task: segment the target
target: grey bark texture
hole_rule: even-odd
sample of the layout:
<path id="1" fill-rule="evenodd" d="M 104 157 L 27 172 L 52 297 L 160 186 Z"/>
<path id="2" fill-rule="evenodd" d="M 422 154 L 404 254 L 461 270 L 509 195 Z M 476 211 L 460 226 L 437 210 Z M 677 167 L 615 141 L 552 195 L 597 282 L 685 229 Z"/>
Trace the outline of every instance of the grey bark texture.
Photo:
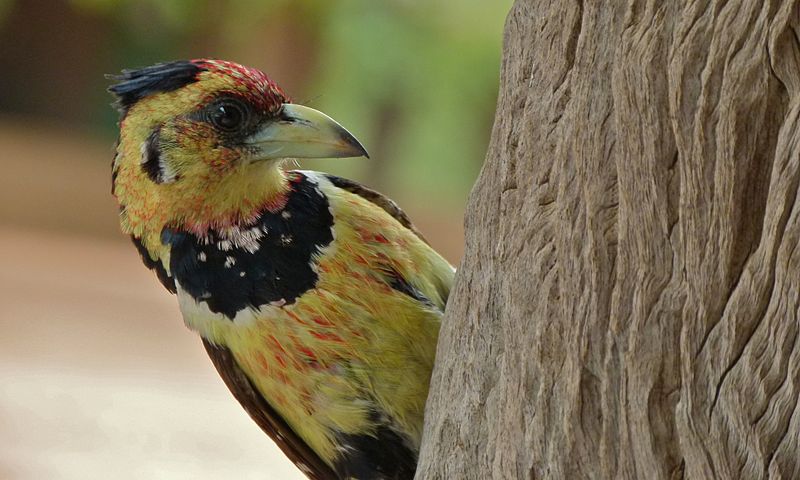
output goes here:
<path id="1" fill-rule="evenodd" d="M 500 94 L 492 138 L 485 164 L 468 202 L 466 251 L 446 313 L 429 400 L 418 479 L 527 479 L 531 478 L 718 479 L 800 478 L 800 248 L 800 8 L 799 2 L 764 0 L 630 1 L 518 0 L 507 19 Z"/>

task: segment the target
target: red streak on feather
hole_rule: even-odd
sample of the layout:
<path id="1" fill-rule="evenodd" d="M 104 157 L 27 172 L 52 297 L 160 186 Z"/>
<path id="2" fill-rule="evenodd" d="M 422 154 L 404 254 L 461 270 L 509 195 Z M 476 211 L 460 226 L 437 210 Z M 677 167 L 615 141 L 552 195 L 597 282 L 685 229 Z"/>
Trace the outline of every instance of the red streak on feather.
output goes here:
<path id="1" fill-rule="evenodd" d="M 258 364 L 261 368 L 264 371 L 268 373 L 270 370 L 269 365 L 266 360 L 262 353 L 261 354 L 260 352 L 256 354 L 256 360 Z"/>
<path id="2" fill-rule="evenodd" d="M 284 309 L 284 312 L 288 315 L 294 320 L 303 325 L 309 326 L 308 325 L 308 323 L 302 320 L 298 315 L 291 311 L 287 309 Z"/>
<path id="3" fill-rule="evenodd" d="M 276 353 L 275 352 L 274 357 L 279 364 L 280 364 L 282 368 L 286 368 L 287 364 L 285 360 L 281 354 Z"/>
<path id="4" fill-rule="evenodd" d="M 269 335 L 269 337 L 275 347 L 285 354 L 286 352 L 285 350 L 275 336 L 271 335 Z"/>
<path id="5" fill-rule="evenodd" d="M 334 324 L 324 317 L 316 316 L 314 318 L 313 316 L 313 321 L 317 324 L 323 326 L 334 326 Z"/>
<path id="6" fill-rule="evenodd" d="M 353 329 L 349 329 L 350 334 L 357 338 L 363 339 L 364 337 L 361 333 Z"/>
<path id="7" fill-rule="evenodd" d="M 313 331 L 309 333 L 316 338 L 321 340 L 325 340 L 338 343 L 344 343 L 343 339 L 336 334 L 331 332 L 327 333 Z"/>
<path id="8" fill-rule="evenodd" d="M 308 360 L 313 361 L 311 362 L 316 362 L 317 358 L 316 353 L 315 355 L 314 351 L 307 347 L 303 346 L 296 346 L 297 350 L 308 358 Z"/>

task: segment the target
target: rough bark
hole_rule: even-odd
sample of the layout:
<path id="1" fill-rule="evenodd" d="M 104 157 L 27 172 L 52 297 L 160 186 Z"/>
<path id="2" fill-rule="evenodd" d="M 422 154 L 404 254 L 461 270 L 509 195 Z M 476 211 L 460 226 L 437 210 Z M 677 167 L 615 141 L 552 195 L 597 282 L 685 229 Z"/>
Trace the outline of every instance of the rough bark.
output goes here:
<path id="1" fill-rule="evenodd" d="M 447 310 L 430 394 L 418 479 L 636 478 L 641 479 L 800 478 L 800 319 L 800 199 L 800 6 L 797 1 L 764 0 L 587 2 L 571 0 L 518 0 L 507 21 L 500 96 L 492 138 L 485 165 L 470 197 L 466 222 L 466 251 Z"/>

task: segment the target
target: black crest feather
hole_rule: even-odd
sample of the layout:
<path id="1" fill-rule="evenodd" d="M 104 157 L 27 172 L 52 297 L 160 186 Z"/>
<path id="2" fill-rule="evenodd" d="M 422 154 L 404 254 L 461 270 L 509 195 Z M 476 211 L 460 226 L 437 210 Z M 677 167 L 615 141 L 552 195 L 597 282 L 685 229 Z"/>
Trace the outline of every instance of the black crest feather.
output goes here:
<path id="1" fill-rule="evenodd" d="M 116 95 L 118 100 L 118 106 L 124 115 L 132 105 L 141 99 L 151 94 L 172 91 L 197 81 L 197 75 L 206 69 L 192 62 L 183 60 L 157 64 L 139 69 L 123 70 L 120 75 L 110 75 L 106 77 L 119 82 L 109 87 L 109 91 Z"/>

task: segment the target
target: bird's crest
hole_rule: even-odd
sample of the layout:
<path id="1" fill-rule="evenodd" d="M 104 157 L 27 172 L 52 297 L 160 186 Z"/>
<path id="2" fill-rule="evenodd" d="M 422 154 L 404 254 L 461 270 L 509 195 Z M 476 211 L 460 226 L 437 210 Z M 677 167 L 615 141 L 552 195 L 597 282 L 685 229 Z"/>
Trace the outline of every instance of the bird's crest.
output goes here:
<path id="1" fill-rule="evenodd" d="M 118 82 L 107 89 L 117 96 L 117 105 L 123 115 L 137 102 L 148 95 L 176 90 L 184 86 L 198 81 L 198 75 L 207 69 L 195 62 L 182 60 L 158 64 L 139 69 L 123 70 L 120 75 L 110 75 L 107 77 Z"/>

